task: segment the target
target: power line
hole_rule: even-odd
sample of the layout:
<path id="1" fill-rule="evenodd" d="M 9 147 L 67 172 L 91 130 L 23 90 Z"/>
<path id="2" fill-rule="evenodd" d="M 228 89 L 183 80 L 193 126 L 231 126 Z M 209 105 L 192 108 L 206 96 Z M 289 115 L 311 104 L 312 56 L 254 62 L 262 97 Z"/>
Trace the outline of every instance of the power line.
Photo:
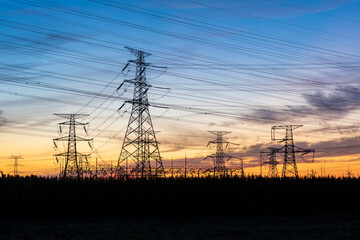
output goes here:
<path id="1" fill-rule="evenodd" d="M 59 124 L 59 128 L 60 134 L 62 131 L 62 127 L 68 124 L 69 128 L 68 135 L 57 138 L 53 140 L 56 148 L 57 148 L 56 142 L 63 141 L 67 142 L 67 147 L 66 152 L 57 154 L 55 155 L 57 160 L 60 164 L 60 177 L 65 178 L 69 175 L 75 174 L 78 178 L 82 177 L 85 165 L 86 165 L 89 154 L 83 154 L 78 152 L 77 142 L 82 141 L 88 142 L 91 148 L 90 142 L 93 139 L 88 139 L 81 137 L 77 136 L 76 131 L 76 126 L 80 125 L 84 127 L 89 123 L 82 123 L 75 120 L 87 116 L 86 114 L 54 114 L 54 115 L 70 120 Z M 63 157 L 65 161 L 59 161 L 57 157 Z"/>
<path id="2" fill-rule="evenodd" d="M 352 19 L 339 16 L 331 14 L 325 12 L 321 12 L 317 10 L 306 8 L 283 2 L 274 0 L 267 0 L 267 1 L 275 3 L 286 6 L 290 6 L 290 7 L 303 10 L 317 14 L 325 16 L 342 20 L 355 23 L 360 23 L 360 21 L 356 20 L 357 19 Z"/>
<path id="3" fill-rule="evenodd" d="M 117 167 L 117 173 L 119 177 L 125 174 L 143 178 L 156 177 L 164 174 L 164 170 L 156 137 L 149 110 L 149 104 L 147 94 L 148 91 L 151 86 L 146 78 L 146 67 L 151 65 L 144 60 L 150 53 L 128 47 L 125 47 L 138 58 L 135 60 L 129 60 L 129 63 L 136 63 L 136 71 L 135 78 L 130 80 L 125 80 L 125 81 L 134 85 L 134 93 L 132 101 L 127 102 L 132 104 L 132 109 L 120 154 Z M 135 163 L 135 167 L 128 173 L 129 160 Z M 125 170 L 122 163 L 126 163 Z"/>

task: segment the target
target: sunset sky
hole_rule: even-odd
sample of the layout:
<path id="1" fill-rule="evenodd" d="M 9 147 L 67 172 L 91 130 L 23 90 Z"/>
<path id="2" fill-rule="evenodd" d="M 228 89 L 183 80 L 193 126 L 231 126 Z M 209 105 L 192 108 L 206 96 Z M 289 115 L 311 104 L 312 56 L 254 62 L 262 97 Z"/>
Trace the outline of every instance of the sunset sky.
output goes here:
<path id="1" fill-rule="evenodd" d="M 122 71 L 128 60 L 136 58 L 123 47 L 128 46 L 152 53 L 146 60 L 154 66 L 147 69 L 147 79 L 154 86 L 148 92 L 152 119 L 165 166 L 173 158 L 177 166 L 182 165 L 186 153 L 190 166 L 211 166 L 204 158 L 216 150 L 206 146 L 214 137 L 208 130 L 231 131 L 225 139 L 234 143 L 230 155 L 243 158 L 246 174 L 259 174 L 259 151 L 282 143 L 271 141 L 271 125 L 302 124 L 301 128 L 294 130 L 295 145 L 316 150 L 315 163 L 310 163 L 311 157 L 298 157 L 298 166 L 301 176 L 313 169 L 320 175 L 324 167 L 327 175 L 343 176 L 350 169 L 354 176 L 360 175 L 360 139 L 359 135 L 360 83 L 359 76 L 360 44 L 360 2 L 352 0 L 305 0 L 301 1 L 279 0 L 223 0 L 176 0 L 172 1 L 156 0 L 143 1 L 87 0 L 69 1 L 5 0 L 0 3 L 0 170 L 7 174 L 13 171 L 11 155 L 23 155 L 19 169 L 20 174 L 56 175 L 60 169 L 52 156 L 63 151 L 63 145 L 55 151 L 52 139 L 60 136 L 56 124 L 64 121 L 53 113 L 85 113 L 91 115 L 80 120 L 89 123 L 88 138 L 94 138 L 94 152 L 85 144 L 80 144 L 79 152 L 92 154 L 91 163 L 117 163 L 131 108 L 130 103 L 118 110 L 125 101 L 132 98 L 133 86 L 127 83 L 117 92 L 117 88 L 124 80 L 134 78 L 134 64 Z M 80 126 L 76 131 L 85 138 L 86 133 Z M 240 162 L 235 159 L 232 164 L 236 165 Z"/>

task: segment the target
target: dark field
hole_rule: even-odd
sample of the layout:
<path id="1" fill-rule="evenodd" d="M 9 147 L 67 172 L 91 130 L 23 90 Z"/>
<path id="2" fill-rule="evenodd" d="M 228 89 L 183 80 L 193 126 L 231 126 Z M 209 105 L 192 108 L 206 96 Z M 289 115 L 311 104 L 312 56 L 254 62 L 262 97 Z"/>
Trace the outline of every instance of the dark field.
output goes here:
<path id="1" fill-rule="evenodd" d="M 197 217 L 175 218 L 101 218 L 79 219 L 13 219 L 0 221 L 0 239 L 8 240 L 17 239 L 51 240 L 60 239 L 74 240 L 117 239 L 151 239 L 158 240 L 181 239 L 185 240 L 194 239 L 207 239 L 211 240 L 220 239 L 292 239 L 359 239 L 360 229 L 360 218 L 353 215 L 313 215 L 273 216 L 266 215 L 262 216 L 230 217 L 211 217 L 203 218 Z"/>
<path id="2" fill-rule="evenodd" d="M 34 177 L 20 178 L 0 178 L 0 200 L 1 212 L 0 239 L 351 239 L 358 239 L 360 232 L 360 180 L 327 178 L 315 179 L 268 179 L 264 178 L 188 179 L 116 180 L 60 180 Z"/>

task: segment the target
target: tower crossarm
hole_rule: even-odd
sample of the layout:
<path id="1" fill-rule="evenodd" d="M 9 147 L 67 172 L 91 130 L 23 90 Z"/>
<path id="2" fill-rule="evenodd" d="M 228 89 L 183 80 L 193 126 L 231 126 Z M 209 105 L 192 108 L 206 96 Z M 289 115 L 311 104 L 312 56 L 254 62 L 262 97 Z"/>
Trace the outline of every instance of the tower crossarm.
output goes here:
<path id="1" fill-rule="evenodd" d="M 142 85 L 145 89 L 147 87 L 149 88 L 153 86 L 146 81 L 140 82 L 136 80 L 138 79 L 129 79 L 127 80 L 122 81 L 125 83 L 136 84 Z"/>
<path id="2" fill-rule="evenodd" d="M 292 133 L 292 131 L 303 126 L 304 125 L 278 125 L 276 126 L 272 126 L 271 129 L 271 139 L 274 140 L 280 140 L 282 142 L 287 140 L 291 140 L 292 139 L 292 135 L 291 133 L 290 137 L 287 133 L 291 132 Z M 279 130 L 282 129 L 286 131 L 286 133 L 284 137 L 282 138 L 277 138 L 275 132 L 276 134 L 276 130 Z"/>
<path id="3" fill-rule="evenodd" d="M 77 138 L 72 138 L 76 141 L 91 141 L 94 139 L 92 138 L 84 138 L 77 136 L 75 137 Z M 69 137 L 68 136 L 64 136 L 62 137 L 61 137 L 53 139 L 53 141 L 69 141 Z"/>
<path id="4" fill-rule="evenodd" d="M 303 153 L 302 152 L 306 154 L 312 152 L 316 151 L 313 149 L 306 149 L 296 146 L 294 146 L 295 150 L 295 152 L 299 153 Z"/>
<path id="5" fill-rule="evenodd" d="M 140 105 L 143 106 L 149 106 L 151 105 L 147 102 L 146 102 L 139 100 L 127 100 L 129 101 L 125 101 L 125 103 L 134 104 Z"/>
<path id="6" fill-rule="evenodd" d="M 53 156 L 61 156 L 65 157 L 71 155 L 67 152 L 63 152 L 63 153 L 56 154 Z M 78 152 L 77 151 L 77 156 L 86 157 L 88 157 L 92 155 L 90 154 L 85 154 Z"/>
<path id="7" fill-rule="evenodd" d="M 69 119 L 73 117 L 76 119 L 82 118 L 90 115 L 88 114 L 68 114 L 54 113 L 53 115 L 59 116 L 60 117 Z"/>
<path id="8" fill-rule="evenodd" d="M 219 135 L 223 136 L 232 133 L 228 131 L 206 131 L 208 132 L 215 135 Z"/>
<path id="9" fill-rule="evenodd" d="M 59 123 L 57 124 L 61 125 L 73 125 L 71 124 L 80 125 L 87 125 L 90 123 L 84 123 L 76 121 L 72 122 L 71 121 L 68 121 Z"/>
<path id="10" fill-rule="evenodd" d="M 212 140 L 214 141 L 210 141 L 209 140 L 208 145 L 211 144 L 215 144 L 216 142 L 216 144 L 220 143 L 227 144 L 232 144 L 228 141 L 224 141 L 216 140 Z"/>
<path id="11" fill-rule="evenodd" d="M 294 130 L 303 126 L 304 125 L 276 125 L 271 127 L 273 128 L 271 129 L 285 129 L 291 127 L 289 128 L 293 128 L 291 129 Z"/>
<path id="12" fill-rule="evenodd" d="M 312 153 L 312 162 L 314 162 L 315 156 L 315 149 L 305 149 L 295 146 L 295 153 L 301 153 L 301 156 L 303 156 L 307 154 Z"/>

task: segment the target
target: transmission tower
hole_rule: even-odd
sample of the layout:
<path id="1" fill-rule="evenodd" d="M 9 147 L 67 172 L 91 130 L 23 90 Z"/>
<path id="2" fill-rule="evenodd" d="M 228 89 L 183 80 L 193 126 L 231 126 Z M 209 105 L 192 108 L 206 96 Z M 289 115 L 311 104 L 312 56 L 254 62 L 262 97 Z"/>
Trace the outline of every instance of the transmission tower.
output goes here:
<path id="1" fill-rule="evenodd" d="M 17 176 L 18 174 L 18 167 L 20 166 L 24 166 L 19 164 L 19 159 L 23 159 L 22 155 L 11 155 L 10 159 L 13 159 L 14 161 L 13 165 L 10 166 L 13 166 L 14 170 L 14 176 Z"/>
<path id="2" fill-rule="evenodd" d="M 260 167 L 261 167 L 266 164 L 270 165 L 269 166 L 268 177 L 272 177 L 274 178 L 278 177 L 278 172 L 277 167 L 278 163 L 276 158 L 276 154 L 281 150 L 278 148 L 274 148 L 270 147 L 269 149 L 268 147 L 268 151 L 261 151 L 260 154 Z"/>
<path id="3" fill-rule="evenodd" d="M 313 160 L 311 161 L 314 161 L 314 157 L 315 151 L 314 149 L 305 149 L 298 147 L 294 145 L 293 133 L 293 129 L 294 130 L 304 125 L 284 125 L 282 126 L 272 126 L 271 131 L 271 139 L 273 140 L 277 140 L 281 142 L 284 142 L 284 146 L 277 152 L 279 152 L 283 153 L 284 157 L 283 164 L 282 177 L 289 177 L 293 176 L 298 177 L 298 171 L 296 163 L 296 153 L 301 153 L 302 156 L 311 152 L 313 153 Z M 285 136 L 282 138 L 277 138 L 275 134 L 276 130 L 281 130 L 279 129 L 285 130 Z"/>
<path id="4" fill-rule="evenodd" d="M 60 164 L 60 176 L 65 178 L 69 175 L 76 175 L 80 178 L 82 176 L 84 168 L 84 159 L 87 164 L 87 159 L 90 154 L 82 154 L 77 151 L 77 141 L 83 141 L 87 142 L 91 148 L 90 142 L 93 140 L 91 139 L 80 137 L 76 135 L 76 126 L 82 126 L 87 133 L 86 127 L 89 123 L 82 123 L 75 120 L 89 115 L 87 114 L 53 114 L 55 115 L 69 120 L 58 124 L 60 135 L 63 131 L 63 126 L 68 126 L 68 132 L 67 136 L 64 136 L 54 139 L 53 140 L 55 146 L 57 149 L 57 142 L 62 141 L 67 142 L 67 148 L 65 152 L 55 155 L 57 160 Z M 57 157 L 63 157 L 64 161 L 59 161 Z"/>
<path id="5" fill-rule="evenodd" d="M 215 135 L 217 139 L 210 141 L 209 141 L 207 146 L 209 146 L 212 144 L 216 144 L 216 153 L 208 156 L 204 159 L 211 158 L 213 158 L 214 164 L 214 176 L 216 176 L 216 173 L 220 173 L 218 174 L 225 176 L 226 170 L 226 165 L 225 163 L 229 160 L 234 157 L 230 156 L 225 153 L 226 150 L 229 150 L 230 146 L 231 143 L 223 139 L 223 136 L 228 134 L 232 132 L 222 131 L 207 131 L 210 133 Z M 243 173 L 243 168 L 242 170 L 242 175 Z"/>
<path id="6" fill-rule="evenodd" d="M 136 63 L 136 69 L 135 78 L 131 80 L 126 80 L 120 85 L 118 89 L 126 82 L 134 85 L 133 99 L 125 103 L 132 103 L 132 109 L 123 142 L 118 161 L 117 171 L 117 175 L 120 176 L 125 174 L 128 175 L 129 162 L 135 163 L 135 168 L 134 166 L 129 174 L 144 178 L 156 176 L 164 174 L 164 170 L 156 137 L 149 110 L 149 104 L 147 94 L 148 91 L 151 86 L 146 79 L 146 67 L 151 65 L 145 61 L 145 58 L 151 54 L 149 53 L 128 47 L 125 47 L 138 58 L 135 60 L 129 60 L 124 69 L 131 63 Z M 125 161 L 125 171 L 123 164 Z"/>

